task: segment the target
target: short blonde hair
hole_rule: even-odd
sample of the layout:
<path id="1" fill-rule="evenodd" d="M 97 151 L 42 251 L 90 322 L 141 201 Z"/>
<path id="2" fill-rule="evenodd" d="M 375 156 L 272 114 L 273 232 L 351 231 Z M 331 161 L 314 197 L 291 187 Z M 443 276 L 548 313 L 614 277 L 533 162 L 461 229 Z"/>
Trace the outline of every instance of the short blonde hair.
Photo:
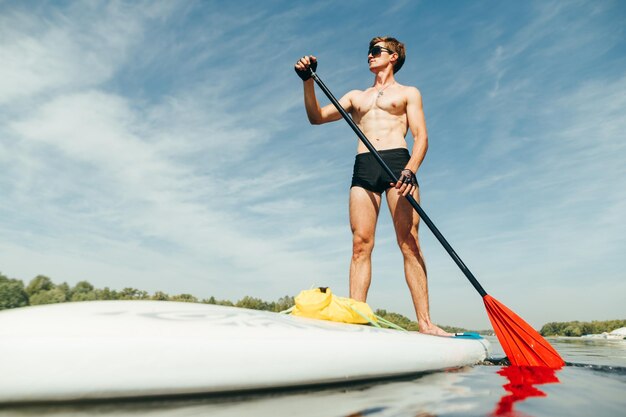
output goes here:
<path id="1" fill-rule="evenodd" d="M 404 63 L 406 56 L 406 52 L 404 44 L 396 39 L 392 37 L 382 37 L 374 37 L 370 42 L 369 47 L 372 48 L 376 44 L 380 42 L 384 42 L 386 47 L 391 50 L 398 55 L 398 59 L 393 64 L 394 68 L 393 70 L 394 74 L 401 69 Z"/>

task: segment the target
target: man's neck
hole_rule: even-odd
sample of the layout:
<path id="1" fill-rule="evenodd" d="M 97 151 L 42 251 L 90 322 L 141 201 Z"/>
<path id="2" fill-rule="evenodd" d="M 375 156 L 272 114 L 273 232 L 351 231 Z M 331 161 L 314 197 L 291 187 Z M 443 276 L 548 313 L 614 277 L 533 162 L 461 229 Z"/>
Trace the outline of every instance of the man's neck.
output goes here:
<path id="1" fill-rule="evenodd" d="M 395 82 L 394 74 L 392 67 L 388 67 L 375 74 L 375 78 L 374 87 L 381 87 L 389 85 Z"/>

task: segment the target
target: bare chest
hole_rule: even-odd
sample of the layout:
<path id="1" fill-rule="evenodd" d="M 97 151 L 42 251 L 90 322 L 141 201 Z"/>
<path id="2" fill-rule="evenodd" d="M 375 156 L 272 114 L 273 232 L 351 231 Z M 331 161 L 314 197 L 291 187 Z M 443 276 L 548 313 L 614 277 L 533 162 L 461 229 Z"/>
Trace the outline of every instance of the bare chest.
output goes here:
<path id="1" fill-rule="evenodd" d="M 370 88 L 357 95 L 353 100 L 353 117 L 360 119 L 367 118 L 367 115 L 379 117 L 387 115 L 391 117 L 398 117 L 406 114 L 406 100 L 403 94 L 396 91 L 379 91 L 374 88 Z"/>

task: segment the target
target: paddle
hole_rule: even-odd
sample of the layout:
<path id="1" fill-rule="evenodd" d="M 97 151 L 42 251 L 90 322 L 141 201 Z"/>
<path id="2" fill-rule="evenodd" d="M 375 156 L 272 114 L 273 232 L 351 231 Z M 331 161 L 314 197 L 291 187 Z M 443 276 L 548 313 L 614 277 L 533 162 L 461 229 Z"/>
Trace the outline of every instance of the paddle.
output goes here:
<path id="1" fill-rule="evenodd" d="M 474 276 L 410 193 L 406 198 L 448 253 L 470 282 L 482 297 L 489 317 L 497 337 L 512 365 L 519 366 L 542 366 L 557 369 L 565 365 L 563 360 L 552 346 L 535 330 L 517 315 L 486 292 Z M 394 181 L 398 181 L 396 176 L 383 160 L 378 152 L 322 81 L 313 69 L 309 68 L 312 77 L 339 112 L 382 167 Z"/>

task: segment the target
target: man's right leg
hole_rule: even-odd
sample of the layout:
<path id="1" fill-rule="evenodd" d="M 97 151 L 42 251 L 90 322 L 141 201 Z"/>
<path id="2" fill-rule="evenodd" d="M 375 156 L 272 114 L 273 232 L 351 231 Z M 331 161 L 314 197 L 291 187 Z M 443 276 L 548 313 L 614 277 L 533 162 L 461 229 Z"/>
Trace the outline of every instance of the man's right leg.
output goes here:
<path id="1" fill-rule="evenodd" d="M 370 284 L 371 280 L 371 256 L 374 245 L 374 240 L 376 224 L 381 202 L 381 195 L 357 186 L 353 186 L 350 190 L 350 199 L 349 206 L 350 222 L 353 235 L 353 251 L 350 269 L 350 297 L 356 300 L 365 302 Z"/>

